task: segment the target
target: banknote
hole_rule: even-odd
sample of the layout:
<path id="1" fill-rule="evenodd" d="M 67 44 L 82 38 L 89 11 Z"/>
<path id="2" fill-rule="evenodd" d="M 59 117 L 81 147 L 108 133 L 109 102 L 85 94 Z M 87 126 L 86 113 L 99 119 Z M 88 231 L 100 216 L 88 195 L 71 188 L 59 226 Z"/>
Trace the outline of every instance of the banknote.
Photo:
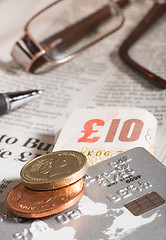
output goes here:
<path id="1" fill-rule="evenodd" d="M 63 150 L 67 149 L 80 151 L 85 154 L 88 160 L 89 165 L 91 166 L 104 160 L 114 156 L 124 151 L 131 149 L 135 147 L 143 147 L 152 153 L 153 151 L 155 137 L 157 125 L 157 121 L 153 115 L 145 109 L 132 107 L 110 107 L 106 108 L 102 108 L 86 109 L 83 108 L 75 109 L 69 117 L 59 136 L 57 141 L 54 147 L 53 151 L 59 150 Z"/>
<path id="2" fill-rule="evenodd" d="M 165 224 L 166 220 L 166 206 L 165 202 L 166 198 L 166 167 L 146 150 L 138 147 L 106 160 L 89 168 L 87 173 L 84 177 L 85 190 L 85 194 L 77 204 L 70 208 L 56 215 L 35 220 L 31 219 L 28 220 L 17 217 L 9 213 L 5 205 L 5 201 L 0 203 L 0 225 L 1 239 L 6 240 L 16 240 L 20 239 L 29 240 L 59 239 L 64 240 L 129 240 L 138 240 L 142 239 L 151 240 L 165 240 L 166 232 Z"/>

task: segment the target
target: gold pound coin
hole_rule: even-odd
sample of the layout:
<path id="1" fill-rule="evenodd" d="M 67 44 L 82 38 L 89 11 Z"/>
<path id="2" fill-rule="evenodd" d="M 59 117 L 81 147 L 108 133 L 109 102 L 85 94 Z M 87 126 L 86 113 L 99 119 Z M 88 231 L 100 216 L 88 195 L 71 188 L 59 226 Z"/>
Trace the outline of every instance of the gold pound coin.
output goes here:
<path id="1" fill-rule="evenodd" d="M 54 152 L 40 156 L 30 161 L 22 168 L 21 172 L 21 176 L 23 184 L 28 188 L 35 190 L 48 190 L 55 189 L 67 186 L 77 181 L 85 175 L 88 169 L 88 165 L 86 156 L 80 152 L 67 150 L 60 151 Z"/>

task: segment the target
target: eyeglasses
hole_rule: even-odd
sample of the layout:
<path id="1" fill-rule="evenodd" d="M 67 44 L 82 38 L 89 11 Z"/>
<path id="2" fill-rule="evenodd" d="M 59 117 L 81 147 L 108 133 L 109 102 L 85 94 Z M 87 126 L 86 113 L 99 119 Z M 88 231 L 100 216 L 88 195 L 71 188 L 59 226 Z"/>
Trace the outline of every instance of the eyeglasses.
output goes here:
<path id="1" fill-rule="evenodd" d="M 119 51 L 120 57 L 131 67 L 146 78 L 151 82 L 157 86 L 161 88 L 166 88 L 166 76 L 161 77 L 162 72 L 155 74 L 155 70 L 158 72 L 160 68 L 165 73 L 166 67 L 166 39 L 164 36 L 162 43 L 165 43 L 165 45 L 162 45 L 160 51 L 155 42 L 160 41 L 161 37 L 161 33 L 166 34 L 166 15 L 165 17 L 166 9 L 166 0 L 158 0 L 153 6 L 141 22 L 136 27 L 122 44 Z M 155 30 L 151 28 L 155 28 L 156 32 L 152 32 L 152 37 L 148 40 L 144 41 L 147 46 L 143 46 L 143 42 L 139 43 L 139 49 L 143 48 L 140 52 L 145 52 L 138 60 L 138 50 L 136 54 L 131 56 L 131 52 L 132 48 L 134 48 L 136 43 L 144 37 L 148 30 Z M 149 60 L 145 61 L 147 59 L 148 52 L 150 48 L 149 55 L 150 53 Z M 150 70 L 147 69 L 147 66 L 149 66 Z M 146 67 L 143 65 L 146 64 Z M 161 22 L 157 21 L 161 20 Z M 139 63 L 140 60 L 140 65 Z"/>
<path id="2" fill-rule="evenodd" d="M 11 53 L 14 59 L 27 71 L 34 71 L 48 61 L 56 65 L 63 63 L 71 59 L 86 49 L 119 29 L 124 24 L 124 18 L 119 7 L 121 7 L 128 3 L 128 0 L 120 0 L 117 5 L 113 0 L 57 0 L 57 1 L 45 8 L 29 20 L 24 29 L 25 33 L 16 43 Z"/>

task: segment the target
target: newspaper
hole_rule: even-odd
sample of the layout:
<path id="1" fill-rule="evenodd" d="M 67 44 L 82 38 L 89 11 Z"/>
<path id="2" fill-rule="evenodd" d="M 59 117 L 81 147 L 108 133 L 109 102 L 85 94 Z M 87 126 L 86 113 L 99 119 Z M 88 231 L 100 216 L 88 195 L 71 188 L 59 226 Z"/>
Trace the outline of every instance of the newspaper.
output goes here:
<path id="1" fill-rule="evenodd" d="M 0 129 L 6 129 L 5 135 L 10 136 L 13 131 L 19 131 L 28 136 L 35 137 L 34 134 L 38 134 L 43 139 L 45 135 L 50 135 L 53 145 L 55 144 L 60 132 L 64 125 L 67 118 L 74 109 L 82 107 L 89 108 L 117 106 L 126 107 L 138 107 L 143 108 L 152 113 L 156 118 L 158 122 L 158 127 L 156 139 L 156 143 L 154 146 L 154 155 L 158 157 L 161 162 L 164 162 L 165 156 L 164 146 L 166 127 L 165 129 L 166 111 L 166 90 L 159 89 L 151 84 L 127 67 L 121 60 L 118 55 L 118 50 L 121 43 L 152 6 L 153 2 L 149 1 L 138 4 L 129 4 L 123 11 L 126 20 L 124 25 L 120 30 L 89 49 L 71 61 L 57 67 L 51 65 L 50 70 L 40 74 L 35 74 L 25 73 L 13 60 L 10 54 L 15 41 L 23 34 L 23 28 L 26 21 L 35 13 L 46 5 L 45 1 L 27 1 L 17 0 L 14 2 L 10 0 L 1 1 L 0 16 L 4 20 L 0 22 L 1 31 L 0 32 L 0 86 L 1 92 L 7 92 L 31 89 L 44 89 L 44 93 L 39 98 L 19 109 L 0 117 Z M 157 43 L 151 35 L 151 41 L 145 42 L 150 49 L 150 42 L 156 43 L 155 48 L 160 52 L 164 45 L 165 41 L 164 35 L 165 31 L 161 31 L 157 39 Z M 165 63 L 165 54 L 160 54 L 160 62 Z M 142 60 L 141 48 L 136 55 Z M 165 73 L 165 68 L 161 68 L 161 72 Z M 143 55 L 145 50 L 143 47 L 142 53 Z"/>
<path id="2" fill-rule="evenodd" d="M 127 107 L 136 107 L 143 108 L 152 113 L 157 118 L 158 128 L 156 134 L 156 142 L 154 145 L 154 155 L 162 162 L 166 165 L 166 147 L 164 143 L 166 142 L 166 90 L 159 89 L 148 82 L 125 65 L 119 57 L 118 52 L 120 46 L 122 42 L 147 12 L 153 3 L 152 1 L 147 1 L 142 4 L 129 4 L 123 11 L 126 20 L 124 25 L 120 30 L 89 49 L 71 61 L 57 67 L 53 66 L 49 70 L 41 74 L 34 74 L 26 73 L 15 63 L 10 55 L 11 50 L 15 42 L 23 33 L 23 27 L 27 20 L 35 13 L 51 1 L 37 0 L 0 0 L 0 17 L 1 15 L 0 27 L 0 92 L 7 92 L 31 89 L 43 89 L 44 93 L 39 98 L 16 110 L 10 113 L 0 117 L 0 178 L 2 191 L 0 196 L 1 210 L 5 209 L 3 204 L 7 193 L 16 183 L 20 181 L 20 171 L 22 166 L 28 161 L 37 155 L 52 151 L 61 130 L 64 126 L 68 117 L 75 108 L 91 108 L 116 106 Z M 161 31 L 157 38 L 155 49 L 159 49 L 159 53 L 163 53 L 163 48 L 165 41 L 165 31 Z M 151 41 L 145 41 L 147 47 L 139 51 L 138 57 L 142 59 L 145 53 L 145 49 L 150 48 L 150 42 L 154 42 L 154 36 L 152 35 Z M 165 54 L 159 54 L 161 62 L 165 62 Z M 156 55 L 151 54 L 151 59 L 156 60 Z M 166 73 L 166 69 L 161 67 L 162 73 Z M 29 145 L 23 146 L 29 139 Z M 147 64 L 151 64 L 150 60 Z"/>
<path id="3" fill-rule="evenodd" d="M 31 133 L 44 134 L 52 136 L 52 144 L 55 144 L 57 138 L 68 116 L 74 109 L 79 107 L 90 108 L 115 106 L 132 107 L 138 107 L 143 108 L 154 114 L 158 121 L 158 128 L 162 130 L 157 130 L 157 141 L 154 153 L 156 156 L 160 156 L 160 161 L 164 161 L 165 155 L 161 146 L 160 139 L 164 142 L 165 136 L 166 102 L 166 90 L 159 89 L 151 84 L 124 65 L 118 55 L 118 50 L 120 45 L 125 38 L 147 12 L 153 3 L 148 1 L 142 4 L 130 4 L 123 10 L 126 20 L 124 26 L 117 32 L 89 49 L 79 56 L 63 65 L 57 67 L 53 67 L 47 72 L 40 74 L 29 74 L 24 72 L 12 59 L 10 55 L 11 50 L 17 38 L 22 35 L 25 22 L 36 12 L 46 5 L 45 1 L 25 1 L 17 0 L 14 2 L 10 0 L 4 1 L 1 0 L 0 14 L 3 21 L 0 22 L 1 27 L 0 38 L 0 86 L 1 92 L 15 91 L 38 88 L 39 89 L 44 89 L 44 94 L 36 100 L 17 110 L 0 117 L 0 125 L 1 129 L 7 129 L 6 133 L 10 136 L 12 131 L 22 131 Z M 158 37 L 158 44 L 154 47 L 160 50 L 160 46 L 163 46 L 165 39 L 163 30 Z M 161 61 L 165 63 L 165 54 L 160 54 Z M 162 72 L 165 73 L 165 68 L 161 68 Z M 140 49 L 138 55 L 141 59 Z M 148 40 L 147 49 L 150 45 Z"/>

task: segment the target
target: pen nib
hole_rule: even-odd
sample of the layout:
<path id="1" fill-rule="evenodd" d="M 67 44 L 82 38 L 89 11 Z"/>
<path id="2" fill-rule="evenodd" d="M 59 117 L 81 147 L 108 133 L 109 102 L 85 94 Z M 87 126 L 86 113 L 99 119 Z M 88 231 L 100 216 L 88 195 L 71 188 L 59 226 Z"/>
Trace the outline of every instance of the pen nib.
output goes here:
<path id="1" fill-rule="evenodd" d="M 6 93 L 7 98 L 8 96 L 9 111 L 11 111 L 25 104 L 31 100 L 37 97 L 45 91 L 41 90 L 33 89 L 35 90 L 29 90 L 17 92 L 12 92 Z"/>

